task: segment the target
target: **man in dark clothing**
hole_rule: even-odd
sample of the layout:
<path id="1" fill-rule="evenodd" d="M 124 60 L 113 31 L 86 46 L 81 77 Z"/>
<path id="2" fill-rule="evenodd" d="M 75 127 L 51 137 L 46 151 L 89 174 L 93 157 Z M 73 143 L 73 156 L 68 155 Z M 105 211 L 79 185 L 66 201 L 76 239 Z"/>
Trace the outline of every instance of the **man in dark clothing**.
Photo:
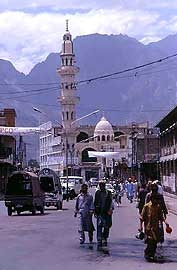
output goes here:
<path id="1" fill-rule="evenodd" d="M 114 207 L 112 197 L 112 195 L 110 191 L 106 190 L 104 181 L 100 181 L 99 184 L 99 189 L 96 191 L 95 196 L 94 202 L 95 212 L 95 216 L 97 219 L 97 236 L 98 250 L 103 244 L 103 246 L 107 246 L 107 239 L 109 236 L 109 232 L 110 228 L 112 225 L 112 215 Z"/>
<path id="2" fill-rule="evenodd" d="M 139 213 L 140 215 L 143 208 L 145 203 L 145 199 L 148 192 L 148 190 L 146 188 L 146 184 L 143 183 L 140 188 L 138 194 L 138 204 L 137 208 L 139 209 Z"/>

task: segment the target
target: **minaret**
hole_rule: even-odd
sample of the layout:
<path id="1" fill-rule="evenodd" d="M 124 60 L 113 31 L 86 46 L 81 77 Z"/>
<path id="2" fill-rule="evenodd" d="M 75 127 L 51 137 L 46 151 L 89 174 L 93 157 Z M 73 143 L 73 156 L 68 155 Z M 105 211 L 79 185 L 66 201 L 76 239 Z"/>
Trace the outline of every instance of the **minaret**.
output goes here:
<path id="1" fill-rule="evenodd" d="M 79 99 L 76 95 L 76 90 L 75 75 L 79 72 L 79 68 L 75 66 L 75 57 L 72 38 L 68 28 L 68 20 L 66 20 L 66 32 L 63 37 L 62 50 L 60 54 L 61 60 L 61 67 L 57 70 L 60 76 L 61 80 L 61 94 L 59 100 L 61 105 L 62 119 L 63 132 L 65 135 L 65 140 L 67 140 L 68 145 L 69 153 L 73 153 L 70 158 L 68 155 L 68 162 L 73 164 L 74 153 L 74 147 L 76 140 L 76 124 L 71 122 L 76 121 L 76 105 L 79 101 Z"/>

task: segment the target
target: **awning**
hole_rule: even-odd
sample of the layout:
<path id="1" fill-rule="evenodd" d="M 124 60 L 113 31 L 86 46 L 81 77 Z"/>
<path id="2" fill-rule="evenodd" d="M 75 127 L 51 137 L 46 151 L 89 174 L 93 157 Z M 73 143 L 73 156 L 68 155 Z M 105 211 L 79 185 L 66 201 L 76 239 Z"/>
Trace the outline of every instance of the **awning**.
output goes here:
<path id="1" fill-rule="evenodd" d="M 173 154 L 165 156 L 160 157 L 160 162 L 168 161 L 172 160 L 176 160 L 177 158 L 177 153 L 175 154 Z"/>
<path id="2" fill-rule="evenodd" d="M 92 151 L 88 151 L 89 158 L 90 157 L 98 157 L 111 158 L 120 157 L 120 153 L 118 152 L 105 152 L 101 151 L 103 152 Z"/>

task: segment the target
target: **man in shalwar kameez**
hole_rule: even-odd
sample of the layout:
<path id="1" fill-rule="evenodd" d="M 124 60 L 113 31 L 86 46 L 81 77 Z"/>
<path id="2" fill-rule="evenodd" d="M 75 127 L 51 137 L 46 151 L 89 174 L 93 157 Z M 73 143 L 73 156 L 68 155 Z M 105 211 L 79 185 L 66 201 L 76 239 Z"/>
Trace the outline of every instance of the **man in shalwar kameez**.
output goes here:
<path id="1" fill-rule="evenodd" d="M 80 235 L 80 244 L 83 244 L 85 241 L 85 232 L 88 232 L 89 240 L 90 243 L 92 243 L 93 239 L 93 231 L 95 230 L 94 227 L 92 220 L 92 216 L 94 211 L 93 197 L 92 196 L 88 191 L 88 187 L 87 184 L 83 184 L 81 187 L 81 189 L 80 194 L 77 196 L 76 200 L 75 209 L 75 217 L 78 216 L 79 222 L 79 227 L 78 231 Z"/>

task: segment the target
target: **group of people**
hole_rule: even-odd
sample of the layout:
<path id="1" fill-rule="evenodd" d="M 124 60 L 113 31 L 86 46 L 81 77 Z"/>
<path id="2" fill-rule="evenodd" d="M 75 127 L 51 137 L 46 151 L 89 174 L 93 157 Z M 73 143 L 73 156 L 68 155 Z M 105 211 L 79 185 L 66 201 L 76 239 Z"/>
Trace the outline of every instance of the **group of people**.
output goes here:
<path id="1" fill-rule="evenodd" d="M 88 232 L 89 241 L 92 245 L 93 237 L 93 233 L 95 229 L 92 218 L 94 214 L 96 219 L 97 241 L 97 245 L 98 249 L 100 249 L 107 246 L 107 240 L 109 236 L 109 231 L 112 224 L 112 215 L 114 208 L 111 192 L 105 188 L 105 181 L 99 181 L 99 188 L 96 192 L 94 197 L 88 192 L 88 188 L 87 184 L 82 184 L 80 194 L 76 197 L 75 211 L 74 216 L 77 217 L 78 215 L 79 223 L 79 227 L 78 231 L 80 236 L 80 244 L 83 244 L 85 241 L 85 232 Z"/>
<path id="2" fill-rule="evenodd" d="M 89 241 L 91 245 L 93 241 L 93 233 L 95 230 L 92 218 L 94 214 L 96 219 L 97 243 L 98 249 L 102 248 L 107 246 L 107 240 L 109 236 L 109 231 L 112 225 L 112 214 L 114 209 L 114 205 L 112 195 L 110 191 L 106 189 L 104 181 L 99 181 L 99 188 L 96 192 L 94 198 L 88 191 L 88 187 L 86 183 L 82 185 L 80 193 L 76 199 L 75 210 L 74 216 L 78 218 L 79 222 L 79 226 L 80 244 L 83 244 L 85 241 L 85 232 L 88 232 Z M 152 183 L 152 181 L 147 184 L 142 184 L 138 190 L 136 196 L 137 196 L 138 206 L 140 217 L 139 232 L 142 233 L 143 232 L 144 237 L 144 241 L 146 245 L 144 252 L 144 256 L 147 261 L 156 261 L 156 255 L 157 243 L 164 243 L 164 232 L 163 223 L 165 223 L 166 227 L 170 227 L 166 220 L 168 212 L 164 199 L 162 192 L 162 188 L 157 181 Z M 135 195 L 135 186 L 130 180 L 126 183 L 125 187 L 121 186 L 119 182 L 117 182 L 117 189 L 122 191 L 126 190 L 127 194 L 127 198 L 132 202 Z M 118 200 L 121 204 L 121 195 Z M 117 194 L 121 194 L 120 192 Z"/>

